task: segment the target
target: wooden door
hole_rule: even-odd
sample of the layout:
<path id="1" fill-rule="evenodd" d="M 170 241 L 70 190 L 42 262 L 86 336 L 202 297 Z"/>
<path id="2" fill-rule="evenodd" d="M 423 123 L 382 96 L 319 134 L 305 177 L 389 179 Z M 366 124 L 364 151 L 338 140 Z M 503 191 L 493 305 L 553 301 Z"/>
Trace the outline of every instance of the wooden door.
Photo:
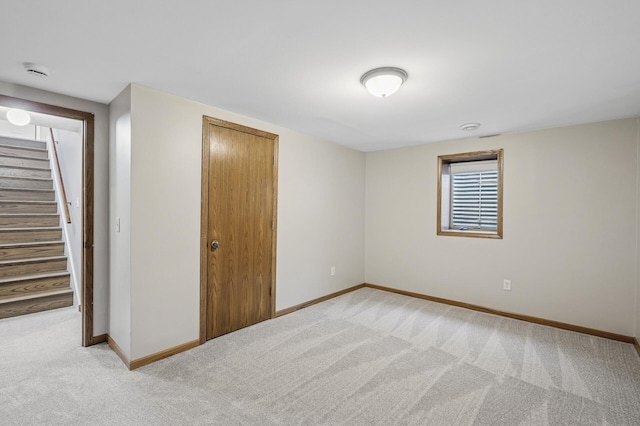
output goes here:
<path id="1" fill-rule="evenodd" d="M 203 204 L 202 260 L 204 264 L 201 278 L 205 280 L 203 292 L 204 312 L 200 311 L 205 324 L 201 324 L 201 342 L 248 326 L 272 317 L 274 308 L 275 248 L 276 186 L 276 157 L 277 135 L 214 119 L 205 117 L 203 132 Z"/>

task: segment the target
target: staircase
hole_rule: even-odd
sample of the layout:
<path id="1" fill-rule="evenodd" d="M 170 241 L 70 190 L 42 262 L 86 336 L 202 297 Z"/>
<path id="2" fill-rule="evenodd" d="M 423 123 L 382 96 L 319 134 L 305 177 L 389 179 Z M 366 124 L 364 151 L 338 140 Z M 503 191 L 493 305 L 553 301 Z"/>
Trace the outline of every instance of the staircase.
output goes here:
<path id="1" fill-rule="evenodd" d="M 0 137 L 0 319 L 73 305 L 73 291 L 70 287 L 70 275 L 67 269 L 67 261 L 53 185 L 47 148 L 45 142 Z"/>

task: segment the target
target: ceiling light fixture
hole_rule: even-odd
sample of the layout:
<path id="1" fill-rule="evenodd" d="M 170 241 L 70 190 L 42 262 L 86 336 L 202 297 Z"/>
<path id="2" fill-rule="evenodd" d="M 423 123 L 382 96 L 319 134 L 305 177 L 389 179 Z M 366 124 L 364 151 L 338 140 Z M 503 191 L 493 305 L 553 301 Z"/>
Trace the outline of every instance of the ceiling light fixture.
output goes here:
<path id="1" fill-rule="evenodd" d="M 407 72 L 399 68 L 391 67 L 383 67 L 370 70 L 363 75 L 360 81 L 372 95 L 383 98 L 391 95 L 397 91 L 403 83 L 407 80 L 408 76 Z"/>
<path id="2" fill-rule="evenodd" d="M 477 130 L 480 126 L 482 124 L 478 123 L 468 123 L 460 126 L 460 129 L 464 131 L 472 131 Z"/>
<path id="3" fill-rule="evenodd" d="M 20 109 L 9 109 L 6 114 L 7 120 L 12 124 L 18 126 L 24 126 L 30 123 L 31 118 L 28 112 Z"/>

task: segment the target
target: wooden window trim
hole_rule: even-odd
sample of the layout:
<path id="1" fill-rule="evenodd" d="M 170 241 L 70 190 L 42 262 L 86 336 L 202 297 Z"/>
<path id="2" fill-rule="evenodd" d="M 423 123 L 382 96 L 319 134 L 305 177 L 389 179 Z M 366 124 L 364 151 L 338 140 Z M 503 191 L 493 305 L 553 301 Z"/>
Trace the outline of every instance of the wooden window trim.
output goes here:
<path id="1" fill-rule="evenodd" d="M 480 238 L 499 239 L 503 239 L 503 170 L 504 160 L 503 149 L 491 150 L 452 154 L 438 156 L 437 211 L 437 235 Z M 497 159 L 498 179 L 498 210 L 497 227 L 496 231 L 481 231 L 476 229 L 464 230 L 443 228 L 442 212 L 443 202 L 443 170 L 446 165 L 453 163 L 469 162 L 487 160 L 492 160 Z"/>

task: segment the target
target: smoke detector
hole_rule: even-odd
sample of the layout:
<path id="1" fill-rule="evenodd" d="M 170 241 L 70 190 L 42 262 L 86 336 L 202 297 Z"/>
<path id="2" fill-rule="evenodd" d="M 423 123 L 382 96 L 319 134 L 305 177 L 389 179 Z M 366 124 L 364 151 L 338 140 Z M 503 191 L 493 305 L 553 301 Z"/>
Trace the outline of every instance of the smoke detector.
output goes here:
<path id="1" fill-rule="evenodd" d="M 44 67 L 44 66 L 33 63 L 24 63 L 24 68 L 27 73 L 43 78 L 45 78 L 49 76 L 49 72 L 48 68 Z"/>
<path id="2" fill-rule="evenodd" d="M 480 123 L 468 123 L 460 126 L 460 129 L 464 131 L 472 131 L 476 130 L 480 127 Z"/>

